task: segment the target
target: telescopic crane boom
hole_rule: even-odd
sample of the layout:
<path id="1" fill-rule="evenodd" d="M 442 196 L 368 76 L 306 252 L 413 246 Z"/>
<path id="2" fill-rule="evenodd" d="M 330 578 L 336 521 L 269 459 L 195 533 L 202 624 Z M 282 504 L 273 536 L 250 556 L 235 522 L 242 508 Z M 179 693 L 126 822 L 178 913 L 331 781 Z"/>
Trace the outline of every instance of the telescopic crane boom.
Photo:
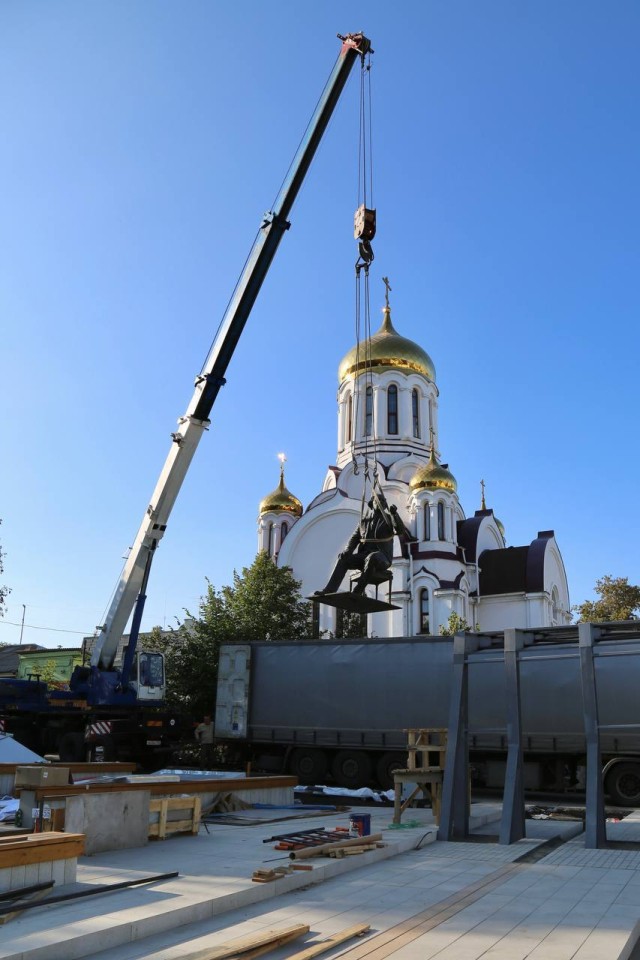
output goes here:
<path id="1" fill-rule="evenodd" d="M 371 43 L 362 33 L 339 36 L 342 41 L 340 53 L 272 210 L 264 218 L 253 246 L 225 313 L 212 347 L 200 373 L 196 378 L 194 393 L 186 412 L 178 421 L 178 429 L 172 435 L 171 447 L 114 594 L 106 619 L 92 652 L 91 670 L 112 671 L 119 642 L 135 607 L 128 645 L 118 686 L 122 689 L 127 687 L 141 621 L 149 574 L 154 552 L 165 531 L 173 507 L 202 434 L 209 426 L 209 416 L 220 389 L 224 385 L 226 370 L 283 235 L 290 225 L 288 218 L 295 200 L 356 59 L 371 52 Z"/>

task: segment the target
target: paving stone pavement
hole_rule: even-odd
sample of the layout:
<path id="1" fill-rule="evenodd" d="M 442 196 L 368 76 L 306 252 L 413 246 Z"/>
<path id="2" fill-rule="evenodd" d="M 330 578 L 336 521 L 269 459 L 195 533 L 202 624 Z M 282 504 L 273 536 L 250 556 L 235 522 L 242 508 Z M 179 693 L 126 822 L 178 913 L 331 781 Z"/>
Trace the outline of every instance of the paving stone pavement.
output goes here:
<path id="1" fill-rule="evenodd" d="M 435 843 L 430 811 L 418 811 L 419 826 L 411 830 L 389 831 L 390 810 L 373 811 L 372 831 L 383 830 L 387 849 L 343 860 L 313 859 L 314 872 L 289 876 L 272 884 L 250 884 L 251 871 L 277 855 L 262 837 L 289 830 L 287 822 L 256 827 L 217 826 L 196 838 L 175 838 L 134 851 L 119 851 L 84 859 L 81 870 L 83 883 L 112 881 L 179 868 L 181 875 L 177 881 L 92 898 L 70 905 L 31 911 L 41 916 L 15 920 L 0 930 L 0 960 L 69 960 L 86 955 L 101 960 L 182 960 L 192 952 L 253 933 L 298 922 L 312 926 L 306 941 L 327 937 L 359 922 L 371 924 L 369 936 L 335 947 L 326 957 L 343 956 L 349 960 L 431 960 L 627 960 L 640 931 L 640 850 L 585 850 L 580 824 L 528 821 L 528 838 L 508 847 L 490 842 Z M 640 841 L 640 818 L 608 825 L 608 838 Z M 534 851 L 559 831 L 565 842 L 535 862 L 515 862 Z M 326 820 L 296 821 L 292 829 L 339 825 L 349 819 L 345 814 Z M 499 809 L 474 807 L 477 827 L 499 815 Z M 299 941 L 268 954 L 270 960 L 283 960 L 304 945 Z"/>

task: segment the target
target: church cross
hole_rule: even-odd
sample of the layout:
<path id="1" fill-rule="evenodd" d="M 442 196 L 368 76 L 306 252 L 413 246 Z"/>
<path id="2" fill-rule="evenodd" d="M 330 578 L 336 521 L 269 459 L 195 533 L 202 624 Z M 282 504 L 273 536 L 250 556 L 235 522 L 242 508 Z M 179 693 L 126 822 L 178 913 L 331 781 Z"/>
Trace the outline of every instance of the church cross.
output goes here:
<path id="1" fill-rule="evenodd" d="M 485 492 L 485 482 L 482 478 L 480 482 L 481 488 L 481 509 L 486 511 Z"/>
<path id="2" fill-rule="evenodd" d="M 382 279 L 385 286 L 385 305 L 387 309 L 390 307 L 389 300 L 389 293 L 392 289 L 388 277 L 383 277 Z"/>

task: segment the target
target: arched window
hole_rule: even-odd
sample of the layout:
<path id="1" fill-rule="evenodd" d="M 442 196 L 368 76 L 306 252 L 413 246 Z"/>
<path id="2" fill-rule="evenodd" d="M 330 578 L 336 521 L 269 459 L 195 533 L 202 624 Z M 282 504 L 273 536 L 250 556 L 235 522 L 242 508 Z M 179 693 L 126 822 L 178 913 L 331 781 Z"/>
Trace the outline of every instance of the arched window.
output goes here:
<path id="1" fill-rule="evenodd" d="M 398 392 L 396 384 L 392 384 L 388 387 L 387 394 L 387 434 L 398 434 Z"/>
<path id="2" fill-rule="evenodd" d="M 559 596 L 557 588 L 554 586 L 552 590 L 551 598 L 552 606 L 552 625 L 559 625 L 560 619 Z"/>
<path id="3" fill-rule="evenodd" d="M 284 521 L 281 526 L 281 530 L 280 545 L 281 543 L 281 546 L 285 539 L 288 532 L 289 527 L 288 526 Z"/>
<path id="4" fill-rule="evenodd" d="M 431 538 L 430 508 L 430 504 L 427 503 L 424 508 L 424 540 L 430 540 Z"/>
<path id="5" fill-rule="evenodd" d="M 418 389 L 414 388 L 412 391 L 412 409 L 413 431 L 413 436 L 416 438 L 420 438 L 420 418 L 419 403 L 420 397 Z"/>
<path id="6" fill-rule="evenodd" d="M 428 589 L 424 588 L 420 590 L 420 625 L 419 632 L 422 634 L 429 634 L 430 630 L 430 622 L 429 593 Z"/>
<path id="7" fill-rule="evenodd" d="M 444 505 L 442 501 L 439 501 L 437 507 L 438 538 L 440 540 L 445 540 L 445 516 Z"/>
<path id="8" fill-rule="evenodd" d="M 372 386 L 367 386 L 365 394 L 365 427 L 364 432 L 365 436 L 370 436 L 372 433 L 373 409 L 373 390 Z"/>
<path id="9" fill-rule="evenodd" d="M 268 530 L 268 537 L 267 552 L 270 557 L 273 555 L 273 544 L 274 524 L 270 522 Z"/>
<path id="10" fill-rule="evenodd" d="M 353 404 L 352 394 L 350 393 L 347 398 L 346 421 L 345 439 L 348 444 L 352 439 L 352 426 Z"/>

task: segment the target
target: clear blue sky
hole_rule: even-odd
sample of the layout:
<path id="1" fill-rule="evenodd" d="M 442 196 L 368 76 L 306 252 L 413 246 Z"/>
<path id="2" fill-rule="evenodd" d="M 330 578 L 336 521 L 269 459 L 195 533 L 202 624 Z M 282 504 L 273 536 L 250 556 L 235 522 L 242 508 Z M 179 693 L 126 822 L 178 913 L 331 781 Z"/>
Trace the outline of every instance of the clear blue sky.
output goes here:
<path id="1" fill-rule="evenodd" d="M 554 529 L 564 555 L 573 603 L 590 598 L 595 580 L 606 572 L 638 582 L 637 356 L 639 345 L 640 5 L 634 0 L 606 4 L 589 0 L 362 2 L 115 0 L 109 2 L 6 0 L 0 5 L 1 218 L 0 223 L 0 386 L 4 423 L 0 482 L 0 543 L 6 552 L 4 582 L 13 588 L 0 640 L 17 643 L 26 604 L 25 642 L 72 645 L 102 620 L 127 547 L 133 540 L 180 417 L 264 211 L 268 210 L 340 47 L 335 34 L 363 30 L 373 41 L 375 203 L 378 209 L 373 309 L 383 306 L 382 274 L 391 277 L 394 322 L 401 333 L 419 342 L 435 361 L 440 395 L 440 446 L 455 475 L 467 516 L 479 506 L 479 479 L 512 545 L 528 543 L 540 529 Z M 255 557 L 257 503 L 277 483 L 279 450 L 287 452 L 287 486 L 306 504 L 318 491 L 336 452 L 337 363 L 354 342 L 352 218 L 357 192 L 357 79 L 353 76 L 303 189 L 287 233 L 250 320 L 156 558 L 144 625 L 170 624 L 196 605 L 208 578 L 220 587 Z"/>

